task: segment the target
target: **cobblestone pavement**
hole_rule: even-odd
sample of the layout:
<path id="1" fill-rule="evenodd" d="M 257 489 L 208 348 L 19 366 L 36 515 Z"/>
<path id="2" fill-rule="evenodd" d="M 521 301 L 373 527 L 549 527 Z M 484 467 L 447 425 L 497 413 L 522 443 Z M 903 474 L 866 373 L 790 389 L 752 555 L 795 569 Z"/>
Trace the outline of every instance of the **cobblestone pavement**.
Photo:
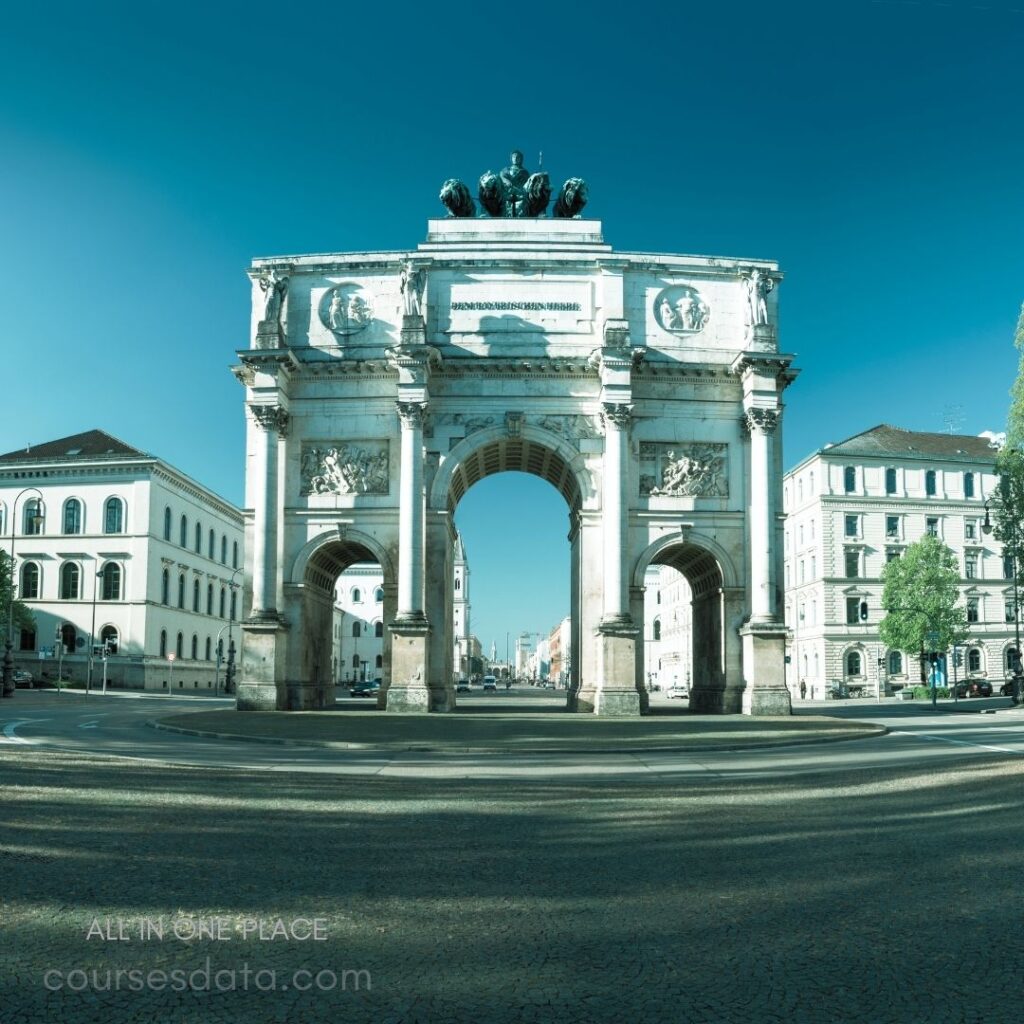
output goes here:
<path id="1" fill-rule="evenodd" d="M 5 814 L 0 829 L 0 1022 L 39 1022 L 393 1022 L 872 1022 L 1019 1022 L 1023 981 L 1014 956 L 1021 934 L 1020 856 L 1024 845 L 1024 768 L 1016 761 L 965 761 L 941 775 L 923 767 L 894 777 L 870 771 L 771 781 L 721 779 L 596 784 L 408 781 L 173 767 L 7 748 L 0 751 Z M 325 941 L 288 939 L 275 932 L 274 921 L 321 918 Z M 188 992 L 170 975 L 164 988 L 147 972 L 193 971 Z M 164 938 L 140 939 L 141 918 L 164 924 Z M 237 931 L 247 919 L 264 919 L 264 939 Z M 186 941 L 201 920 L 215 919 L 204 937 Z"/>

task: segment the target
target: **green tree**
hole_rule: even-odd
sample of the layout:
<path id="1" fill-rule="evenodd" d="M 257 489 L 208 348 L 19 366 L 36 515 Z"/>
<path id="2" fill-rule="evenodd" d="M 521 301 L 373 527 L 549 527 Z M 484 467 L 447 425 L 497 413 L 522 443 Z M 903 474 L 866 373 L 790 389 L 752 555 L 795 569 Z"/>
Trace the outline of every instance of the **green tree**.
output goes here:
<path id="1" fill-rule="evenodd" d="M 0 551 L 0 631 L 0 651 L 7 638 L 8 612 L 9 603 L 11 599 L 11 582 L 10 559 L 8 554 Z M 30 609 L 19 600 L 14 600 L 13 609 L 14 636 L 16 637 L 21 629 L 35 630 L 35 618 Z"/>
<path id="2" fill-rule="evenodd" d="M 966 640 L 968 633 L 964 606 L 958 605 L 960 572 L 956 557 L 951 550 L 936 537 L 926 536 L 908 547 L 903 557 L 889 562 L 882 572 L 883 584 L 882 605 L 887 614 L 880 623 L 880 637 L 889 648 L 908 652 L 930 649 L 944 652 Z M 926 644 L 926 634 L 932 631 L 938 633 L 938 643 Z"/>
<path id="3" fill-rule="evenodd" d="M 1000 486 L 991 499 L 991 509 L 995 538 L 1003 544 L 1005 554 L 1013 557 L 1017 567 L 1024 565 L 1024 531 L 1022 521 L 1024 510 L 1024 304 L 1022 304 L 1014 337 L 1014 345 L 1021 354 L 1017 376 L 1010 391 L 1011 403 L 1007 420 L 1007 441 L 996 460 L 996 470 L 1000 477 Z"/>
<path id="4" fill-rule="evenodd" d="M 1020 354 L 1020 358 L 1017 376 L 1010 391 L 1011 403 L 1007 423 L 1007 450 L 1024 451 L 1024 304 L 1022 304 L 1014 336 L 1014 344 Z"/>

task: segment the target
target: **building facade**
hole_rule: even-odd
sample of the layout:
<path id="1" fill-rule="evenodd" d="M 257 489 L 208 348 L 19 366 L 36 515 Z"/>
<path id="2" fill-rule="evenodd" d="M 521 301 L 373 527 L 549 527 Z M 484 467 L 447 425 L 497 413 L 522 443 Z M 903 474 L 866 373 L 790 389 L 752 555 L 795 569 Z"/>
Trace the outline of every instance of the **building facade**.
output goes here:
<path id="1" fill-rule="evenodd" d="M 801 682 L 808 698 L 821 698 L 836 686 L 845 685 L 854 693 L 884 693 L 921 682 L 920 652 L 888 650 L 879 638 L 883 566 L 928 533 L 939 538 L 952 550 L 961 568 L 960 586 L 970 634 L 961 655 L 960 677 L 991 679 L 996 690 L 1010 674 L 1009 650 L 1014 646 L 1015 616 L 1012 564 L 1005 560 L 999 542 L 983 530 L 987 501 L 996 491 L 998 480 L 994 468 L 997 451 L 988 437 L 915 432 L 882 425 L 834 445 L 826 445 L 788 472 L 784 479 L 785 536 L 784 547 L 785 618 L 792 632 L 786 681 L 794 697 L 801 695 Z"/>
<path id="2" fill-rule="evenodd" d="M 129 688 L 181 691 L 213 690 L 218 681 L 231 636 L 237 645 L 243 562 L 242 511 L 163 461 L 98 429 L 0 456 L 0 536 L 7 555 L 14 554 L 16 595 L 34 614 L 36 626 L 13 637 L 15 662 L 35 675 L 85 682 L 92 666 L 92 684 L 100 684 L 104 667 L 111 684 Z M 109 653 L 104 666 L 95 648 L 102 644 Z"/>
<path id="3" fill-rule="evenodd" d="M 645 640 L 648 687 L 653 691 L 665 691 L 678 687 L 689 689 L 692 684 L 692 592 L 685 576 L 669 566 L 651 566 L 645 578 Z"/>

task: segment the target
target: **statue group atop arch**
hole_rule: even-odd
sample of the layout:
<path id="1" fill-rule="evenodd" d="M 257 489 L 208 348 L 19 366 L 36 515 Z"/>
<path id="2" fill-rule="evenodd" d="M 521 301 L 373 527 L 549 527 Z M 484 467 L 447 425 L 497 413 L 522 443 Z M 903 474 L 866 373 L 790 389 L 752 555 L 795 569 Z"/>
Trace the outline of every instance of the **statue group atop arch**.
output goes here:
<path id="1" fill-rule="evenodd" d="M 779 268 L 772 261 L 613 252 L 598 221 L 580 219 L 586 186 L 565 184 L 553 217 L 526 231 L 509 220 L 539 216 L 551 192 L 514 152 L 508 167 L 482 177 L 476 200 L 460 182 L 446 181 L 453 217 L 430 220 L 425 240 L 412 250 L 265 258 L 253 262 L 251 338 L 233 371 L 245 388 L 247 427 L 246 611 L 238 707 L 286 710 L 329 706 L 339 674 L 332 658 L 334 591 L 340 573 L 357 562 L 379 562 L 383 576 L 384 662 L 380 706 L 390 711 L 444 712 L 456 707 L 452 668 L 454 513 L 467 490 L 488 474 L 517 469 L 548 480 L 564 497 L 570 550 L 570 686 L 566 704 L 571 711 L 615 715 L 642 714 L 647 708 L 643 593 L 648 566 L 668 565 L 684 576 L 692 596 L 691 709 L 706 712 L 787 713 L 790 699 L 784 681 L 785 628 L 781 620 L 781 396 L 796 374 L 776 338 Z M 467 231 L 460 221 L 478 200 L 487 214 Z"/>
<path id="2" fill-rule="evenodd" d="M 488 170 L 480 177 L 475 201 L 470 189 L 459 179 L 447 179 L 441 187 L 440 198 L 452 217 L 467 218 L 477 216 L 477 201 L 485 214 L 494 218 L 536 218 L 545 216 L 551 200 L 552 191 L 549 175 L 542 170 L 531 174 L 523 165 L 523 154 L 515 149 L 510 155 L 510 163 L 498 173 Z M 571 177 L 565 181 L 557 197 L 553 212 L 555 218 L 579 218 L 587 202 L 588 194 L 586 182 L 579 177 Z"/>

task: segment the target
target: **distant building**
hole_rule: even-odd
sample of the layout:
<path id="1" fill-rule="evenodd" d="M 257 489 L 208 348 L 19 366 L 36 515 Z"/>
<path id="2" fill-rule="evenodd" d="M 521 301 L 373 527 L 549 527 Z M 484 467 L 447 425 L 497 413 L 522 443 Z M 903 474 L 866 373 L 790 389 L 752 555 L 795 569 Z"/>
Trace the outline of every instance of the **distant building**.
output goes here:
<path id="1" fill-rule="evenodd" d="M 16 594 L 34 614 L 36 627 L 12 638 L 16 663 L 39 677 L 57 675 L 58 664 L 66 678 L 84 682 L 89 672 L 90 640 L 111 652 L 106 665 L 108 679 L 114 686 L 177 691 L 212 690 L 223 672 L 216 659 L 222 641 L 226 658 L 229 632 L 238 644 L 237 620 L 241 609 L 242 511 L 157 457 L 141 451 L 100 430 L 93 430 L 0 456 L 0 538 L 8 556 L 14 543 Z M 102 663 L 94 657 L 93 684 L 101 683 Z"/>
<path id="2" fill-rule="evenodd" d="M 685 686 L 689 689 L 692 684 L 692 592 L 685 576 L 669 566 L 656 565 L 648 567 L 645 575 L 644 654 L 647 676 L 645 681 L 648 691 L 668 690 L 676 686 Z"/>
<path id="3" fill-rule="evenodd" d="M 795 699 L 803 681 L 809 697 L 823 697 L 833 685 L 845 684 L 854 692 L 876 693 L 920 681 L 919 652 L 890 650 L 880 640 L 882 569 L 888 560 L 900 557 L 908 545 L 929 533 L 941 539 L 954 553 L 960 567 L 962 596 L 970 631 L 958 676 L 990 679 L 996 689 L 1010 673 L 1009 651 L 1013 646 L 1015 613 L 1012 563 L 1004 559 L 1000 543 L 983 531 L 986 499 L 996 492 L 995 449 L 989 437 L 913 432 L 882 424 L 839 443 L 821 448 L 784 475 L 785 540 L 784 545 L 785 620 L 792 632 L 786 681 Z"/>

